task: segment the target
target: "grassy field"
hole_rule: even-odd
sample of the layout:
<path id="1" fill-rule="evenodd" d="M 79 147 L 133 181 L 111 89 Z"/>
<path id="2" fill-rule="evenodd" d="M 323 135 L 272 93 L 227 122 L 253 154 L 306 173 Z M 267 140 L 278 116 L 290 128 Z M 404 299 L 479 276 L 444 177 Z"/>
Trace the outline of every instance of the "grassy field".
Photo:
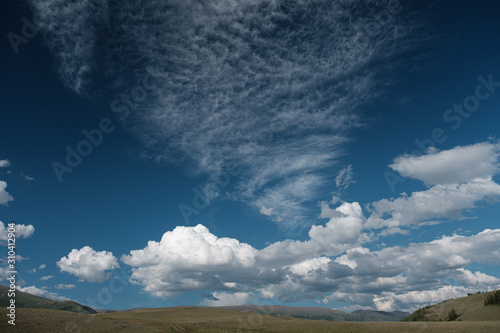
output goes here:
<path id="1" fill-rule="evenodd" d="M 208 308 L 188 307 L 152 309 L 87 315 L 73 313 L 65 311 L 40 309 L 17 309 L 16 327 L 7 324 L 7 309 L 0 309 L 0 332 L 46 333 L 70 332 L 74 333 L 129 332 L 143 333 L 148 332 L 174 332 L 225 333 L 233 332 L 304 333 L 350 332 L 458 332 L 500 332 L 500 321 L 450 322 L 347 322 L 315 321 L 284 317 L 273 317 L 255 314 Z"/>
<path id="2" fill-rule="evenodd" d="M 447 320 L 449 312 L 453 308 L 458 315 L 459 315 L 458 320 L 467 321 L 500 321 L 500 305 L 486 306 L 484 304 L 485 297 L 495 292 L 491 292 L 486 292 L 456 299 L 453 299 L 433 306 L 425 310 L 425 315 L 423 316 L 423 320 L 434 321 L 443 321 Z"/>

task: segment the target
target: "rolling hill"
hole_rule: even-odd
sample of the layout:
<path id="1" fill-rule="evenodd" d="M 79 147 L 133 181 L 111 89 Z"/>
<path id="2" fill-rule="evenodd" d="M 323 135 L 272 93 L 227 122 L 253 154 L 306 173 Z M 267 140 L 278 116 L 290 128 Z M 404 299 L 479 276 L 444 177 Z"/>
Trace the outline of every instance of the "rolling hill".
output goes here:
<path id="1" fill-rule="evenodd" d="M 17 309 L 16 314 L 16 326 L 9 325 L 6 320 L 0 320 L 0 332 L 19 333 L 43 333 L 66 332 L 91 333 L 143 333 L 158 332 L 210 333 L 249 332 L 276 333 L 318 333 L 341 332 L 361 333 L 396 332 L 419 333 L 458 332 L 500 332 L 500 321 L 481 322 L 477 321 L 435 322 L 358 322 L 342 321 L 310 320 L 287 317 L 280 317 L 204 307 L 175 307 L 173 308 L 162 308 L 84 315 L 66 311 L 42 309 Z M 0 317 L 6 318 L 7 308 L 0 308 Z"/>
<path id="2" fill-rule="evenodd" d="M 492 294 L 496 291 L 490 291 L 492 292 L 487 292 L 469 295 L 470 296 L 450 300 L 431 306 L 427 306 L 416 311 L 409 316 L 405 321 L 447 321 L 449 314 L 452 309 L 456 312 L 458 316 L 457 320 L 462 321 L 500 321 L 500 305 L 485 305 L 484 301 L 487 296 Z"/>
<path id="3" fill-rule="evenodd" d="M 266 306 L 242 305 L 240 306 L 230 306 L 218 307 L 216 308 L 229 310 L 264 314 L 279 317 L 291 317 L 304 319 L 319 320 L 346 321 L 399 321 L 409 316 L 410 313 L 398 311 L 390 312 L 367 310 L 358 310 L 351 313 L 344 312 L 339 310 L 320 307 L 300 307 L 278 306 Z"/>
<path id="4" fill-rule="evenodd" d="M 209 307 L 192 307 L 150 308 L 99 313 L 75 302 L 59 302 L 21 292 L 16 292 L 16 326 L 9 325 L 6 320 L 0 321 L 0 332 L 39 333 L 65 332 L 120 333 L 178 332 L 209 333 L 234 332 L 303 333 L 350 332 L 354 333 L 369 332 L 445 332 L 500 332 L 500 305 L 484 306 L 484 300 L 489 293 L 484 293 L 448 301 L 425 308 L 425 320 L 418 322 L 391 322 L 387 317 L 402 317 L 408 314 L 403 312 L 387 312 L 367 310 L 360 310 L 350 313 L 324 308 L 272 306 L 254 306 L 250 305 L 227 307 L 228 309 Z M 6 318 L 8 311 L 6 307 L 8 301 L 7 294 L 8 288 L 0 286 L 0 317 Z M 445 320 L 452 307 L 459 315 L 459 321 L 450 322 Z M 336 317 L 344 319 L 335 321 L 330 319 Z M 309 320 L 305 318 L 323 319 L 328 320 Z M 375 322 L 361 322 L 361 320 L 372 320 Z"/>
<path id="5" fill-rule="evenodd" d="M 57 301 L 34 295 L 16 290 L 15 295 L 15 301 L 16 308 L 33 308 L 50 309 L 68 311 L 83 314 L 94 314 L 97 312 L 95 310 L 89 307 L 85 306 L 73 301 Z M 8 292 L 9 288 L 4 286 L 0 285 L 0 307 L 7 307 L 10 303 L 10 299 L 8 296 Z"/>

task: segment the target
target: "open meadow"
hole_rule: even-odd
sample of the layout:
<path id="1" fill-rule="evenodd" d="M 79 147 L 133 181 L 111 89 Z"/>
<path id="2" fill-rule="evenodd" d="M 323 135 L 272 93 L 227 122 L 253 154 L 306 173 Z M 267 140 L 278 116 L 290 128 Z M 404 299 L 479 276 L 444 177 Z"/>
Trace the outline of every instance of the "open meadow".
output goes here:
<path id="1" fill-rule="evenodd" d="M 65 311 L 40 309 L 17 309 L 16 327 L 8 325 L 6 320 L 0 321 L 0 332 L 36 333 L 87 333 L 172 332 L 227 333 L 231 332 L 306 333 L 350 332 L 354 333 L 369 332 L 500 332 L 500 321 L 487 321 L 467 322 L 463 321 L 449 322 L 343 322 L 306 320 L 287 317 L 274 317 L 251 313 L 245 313 L 227 310 L 195 307 L 176 307 L 96 314 L 77 314 Z M 6 318 L 6 309 L 0 309 L 1 318 Z"/>

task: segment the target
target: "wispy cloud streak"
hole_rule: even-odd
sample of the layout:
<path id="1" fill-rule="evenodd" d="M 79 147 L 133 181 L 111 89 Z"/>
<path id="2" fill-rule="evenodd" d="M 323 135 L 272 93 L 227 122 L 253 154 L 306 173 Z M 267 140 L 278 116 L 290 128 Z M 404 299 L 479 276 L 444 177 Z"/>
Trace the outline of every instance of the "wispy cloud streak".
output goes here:
<path id="1" fill-rule="evenodd" d="M 306 213 L 304 203 L 315 200 L 320 186 L 328 180 L 324 173 L 343 153 L 350 129 L 363 125 L 364 119 L 358 108 L 378 97 L 388 81 L 381 74 L 395 67 L 387 61 L 415 48 L 422 40 L 415 32 L 417 24 L 405 15 L 402 6 L 382 22 L 374 15 L 388 6 L 375 1 L 280 1 L 274 0 L 240 1 L 224 0 L 201 2 L 193 0 L 156 2 L 140 1 L 106 2 L 84 1 L 77 4 L 53 0 L 32 0 L 33 7 L 41 17 L 37 23 L 46 34 L 48 42 L 55 53 L 60 73 L 68 87 L 80 93 L 94 93 L 100 96 L 99 82 L 105 82 L 116 95 L 130 94 L 132 99 L 122 101 L 120 118 L 125 126 L 143 140 L 146 148 L 143 155 L 158 161 L 185 163 L 194 174 L 218 174 L 229 162 L 241 165 L 243 172 L 233 195 L 259 210 L 263 204 L 276 210 L 275 220 L 293 226 Z M 140 89 L 133 89 L 148 76 L 155 85 L 146 99 L 139 97 Z M 311 187 L 301 194 L 284 192 L 301 188 L 307 182 Z M 283 211 L 285 204 L 290 206 L 286 218 Z M 374 33 L 374 23 L 379 29 Z"/>

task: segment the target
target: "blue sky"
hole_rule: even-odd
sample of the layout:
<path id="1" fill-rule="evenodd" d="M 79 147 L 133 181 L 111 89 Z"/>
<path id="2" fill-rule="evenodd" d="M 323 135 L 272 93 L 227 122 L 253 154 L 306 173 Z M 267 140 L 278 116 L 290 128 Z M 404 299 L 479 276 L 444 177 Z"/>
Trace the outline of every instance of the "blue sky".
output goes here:
<path id="1" fill-rule="evenodd" d="M 3 4 L 1 81 L 0 202 L 0 240 L 7 256 L 5 226 L 14 220 L 18 225 L 18 288 L 53 299 L 72 299 L 87 305 L 116 309 L 186 305 L 279 304 L 353 309 L 407 310 L 479 290 L 500 289 L 500 231 L 497 220 L 500 186 L 498 182 L 500 79 L 499 5 L 494 1 L 467 3 L 412 1 L 215 1 L 205 5 L 194 1 L 156 3 L 83 1 L 73 4 L 55 1 L 35 0 Z M 0 275 L 6 275 L 4 258 Z"/>

